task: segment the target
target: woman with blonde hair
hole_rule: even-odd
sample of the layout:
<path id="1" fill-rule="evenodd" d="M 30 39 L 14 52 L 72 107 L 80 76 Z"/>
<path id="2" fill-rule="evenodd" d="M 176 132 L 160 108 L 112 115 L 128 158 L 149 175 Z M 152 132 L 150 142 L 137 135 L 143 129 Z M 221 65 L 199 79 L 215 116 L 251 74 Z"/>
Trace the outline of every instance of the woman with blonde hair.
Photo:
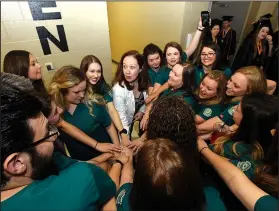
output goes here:
<path id="1" fill-rule="evenodd" d="M 239 104 L 244 95 L 258 92 L 263 93 L 267 93 L 267 85 L 265 76 L 259 68 L 254 66 L 245 67 L 241 68 L 234 73 L 227 83 L 226 95 L 228 98 L 228 104 L 226 109 L 219 115 L 208 120 L 197 126 L 198 134 L 207 134 L 212 132 L 215 124 L 220 123 L 224 125 L 230 126 L 234 125 L 233 116 L 233 107 Z M 231 127 L 230 130 L 234 130 Z"/>
<path id="2" fill-rule="evenodd" d="M 48 94 L 43 81 L 42 75 L 42 71 L 41 66 L 35 56 L 30 53 L 30 52 L 22 50 L 13 50 L 5 55 L 3 66 L 3 71 L 14 75 L 14 77 L 10 76 L 12 80 L 17 81 L 15 82 L 19 87 L 21 82 L 23 84 L 23 88 L 29 91 L 34 88 L 38 93 L 35 95 L 39 95 L 41 100 L 43 103 L 43 113 L 48 119 L 50 124 L 58 127 L 64 132 L 76 139 L 90 146 L 95 147 L 95 141 L 83 132 L 76 127 L 70 124 L 60 117 L 60 115 L 63 111 L 54 101 Z M 99 148 L 102 152 L 106 152 L 117 149 L 117 147 L 109 144 L 99 146 Z M 21 79 L 16 78 L 15 76 L 20 76 L 26 78 L 25 82 Z M 64 147 L 59 147 L 60 148 L 64 153 Z M 59 146 L 59 140 L 55 143 Z"/>
<path id="3" fill-rule="evenodd" d="M 86 77 L 78 68 L 71 66 L 64 66 L 56 72 L 49 86 L 49 93 L 52 97 L 58 106 L 64 109 L 63 115 L 65 120 L 81 130 L 93 139 L 92 145 L 89 146 L 81 142 L 78 142 L 70 137 L 61 135 L 61 141 L 63 139 L 72 158 L 80 160 L 88 160 L 100 154 L 99 151 L 103 152 L 105 148 L 111 148 L 112 151 L 114 147 L 111 143 L 111 139 L 114 144 L 119 144 L 118 136 L 104 105 L 104 100 L 101 96 L 93 94 L 86 82 Z"/>
<path id="4" fill-rule="evenodd" d="M 222 71 L 214 70 L 213 70 L 205 74 L 200 83 L 199 87 L 196 92 L 197 100 L 198 98 L 198 103 L 196 111 L 196 118 L 195 120 L 196 124 L 200 124 L 213 117 L 217 116 L 222 113 L 222 112 L 224 108 L 224 103 L 226 94 L 226 85 L 227 81 L 226 77 Z"/>

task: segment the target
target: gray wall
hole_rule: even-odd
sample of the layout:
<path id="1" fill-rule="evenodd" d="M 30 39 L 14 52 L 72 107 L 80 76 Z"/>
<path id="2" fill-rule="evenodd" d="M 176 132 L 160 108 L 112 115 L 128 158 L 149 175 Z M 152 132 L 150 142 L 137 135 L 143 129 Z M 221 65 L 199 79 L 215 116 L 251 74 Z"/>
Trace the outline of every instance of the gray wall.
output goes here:
<path id="1" fill-rule="evenodd" d="M 245 20 L 248 10 L 250 3 L 249 1 L 242 2 L 222 1 L 214 1 L 212 5 L 210 17 L 211 16 L 212 19 L 216 18 L 221 19 L 221 17 L 226 15 L 229 16 L 234 16 L 234 20 L 232 22 L 231 26 L 236 32 L 237 39 L 237 43 L 238 43 Z"/>

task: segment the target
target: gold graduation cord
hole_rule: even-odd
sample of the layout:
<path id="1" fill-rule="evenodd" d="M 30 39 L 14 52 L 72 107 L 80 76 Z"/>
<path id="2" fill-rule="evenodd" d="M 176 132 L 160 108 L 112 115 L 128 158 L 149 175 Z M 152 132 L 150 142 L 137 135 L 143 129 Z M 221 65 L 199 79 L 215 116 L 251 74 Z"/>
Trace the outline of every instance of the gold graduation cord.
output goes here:
<path id="1" fill-rule="evenodd" d="M 262 43 L 260 39 L 257 43 L 257 47 L 258 53 L 260 56 L 262 52 Z"/>

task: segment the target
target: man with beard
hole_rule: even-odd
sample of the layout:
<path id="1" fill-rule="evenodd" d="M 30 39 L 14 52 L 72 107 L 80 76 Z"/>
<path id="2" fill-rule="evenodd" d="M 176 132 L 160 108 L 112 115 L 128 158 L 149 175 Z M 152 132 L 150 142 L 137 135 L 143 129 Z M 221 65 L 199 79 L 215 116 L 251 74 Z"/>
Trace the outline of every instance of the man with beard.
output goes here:
<path id="1" fill-rule="evenodd" d="M 11 84 L 10 86 L 2 86 L 1 95 L 1 182 L 1 210 L 8 210 L 95 210 L 100 208 L 114 196 L 116 191 L 115 184 L 105 172 L 97 166 L 83 162 L 79 162 L 66 157 L 59 153 L 53 153 L 54 147 L 54 142 L 58 135 L 57 129 L 49 124 L 48 120 L 42 113 L 42 106 L 40 101 L 35 97 L 19 89 Z"/>

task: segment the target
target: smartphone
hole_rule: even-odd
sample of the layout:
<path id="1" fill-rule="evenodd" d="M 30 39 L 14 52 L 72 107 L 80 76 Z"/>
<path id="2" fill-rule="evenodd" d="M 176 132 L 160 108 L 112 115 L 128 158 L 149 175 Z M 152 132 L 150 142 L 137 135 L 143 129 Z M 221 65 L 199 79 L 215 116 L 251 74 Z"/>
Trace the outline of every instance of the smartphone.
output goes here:
<path id="1" fill-rule="evenodd" d="M 209 27 L 210 19 L 209 12 L 207 11 L 203 11 L 201 12 L 202 26 L 205 27 Z"/>

